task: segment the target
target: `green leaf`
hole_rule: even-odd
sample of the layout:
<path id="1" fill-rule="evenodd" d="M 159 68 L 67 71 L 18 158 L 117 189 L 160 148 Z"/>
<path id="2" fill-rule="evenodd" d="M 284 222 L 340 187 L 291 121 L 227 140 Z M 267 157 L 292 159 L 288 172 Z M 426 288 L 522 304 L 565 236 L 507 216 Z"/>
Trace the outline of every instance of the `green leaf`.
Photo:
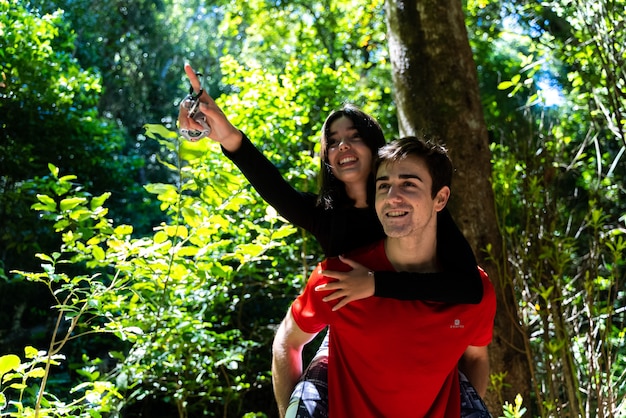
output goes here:
<path id="1" fill-rule="evenodd" d="M 198 254 L 199 250 L 199 248 L 194 246 L 185 246 L 180 248 L 177 252 L 177 256 L 181 257 L 190 256 L 194 256 Z"/>
<path id="2" fill-rule="evenodd" d="M 500 82 L 497 86 L 498 90 L 505 90 L 510 88 L 513 87 L 514 84 L 510 81 L 502 81 L 504 82 Z"/>
<path id="3" fill-rule="evenodd" d="M 114 234 L 121 237 L 131 235 L 133 231 L 133 227 L 130 225 L 119 225 L 121 226 L 117 226 L 114 230 Z"/>
<path id="4" fill-rule="evenodd" d="M 204 139 L 204 140 L 194 142 L 188 141 L 182 141 L 180 149 L 180 157 L 183 159 L 191 162 L 199 159 L 205 156 L 205 154 L 210 150 L 211 140 Z"/>
<path id="5" fill-rule="evenodd" d="M 150 193 L 159 195 L 169 193 L 176 193 L 177 190 L 175 186 L 170 184 L 158 183 L 150 183 L 152 184 L 145 185 L 144 188 Z"/>
<path id="6" fill-rule="evenodd" d="M 264 247 L 260 245 L 251 243 L 249 244 L 241 244 L 237 246 L 237 250 L 241 253 L 247 255 L 245 256 L 255 257 L 262 253 L 264 251 Z"/>
<path id="7" fill-rule="evenodd" d="M 40 259 L 46 261 L 47 261 L 52 264 L 54 262 L 53 258 L 46 254 L 41 253 L 37 253 L 35 256 Z"/>
<path id="8" fill-rule="evenodd" d="M 155 243 L 160 244 L 167 241 L 169 238 L 168 234 L 164 231 L 161 230 L 156 232 L 153 239 Z"/>
<path id="9" fill-rule="evenodd" d="M 23 377 L 23 374 L 19 372 L 15 372 L 13 373 L 6 373 L 2 378 L 1 383 L 4 384 L 14 379 L 20 379 L 20 381 Z"/>
<path id="10" fill-rule="evenodd" d="M 20 358 L 16 355 L 11 354 L 0 357 L 0 377 L 8 372 L 16 370 L 20 366 L 21 362 Z"/>
<path id="11" fill-rule="evenodd" d="M 36 204 L 32 205 L 32 208 L 38 210 L 55 211 L 56 209 L 56 202 L 50 196 L 41 194 L 37 194 L 37 198 L 41 204 Z"/>
<path id="12" fill-rule="evenodd" d="M 188 229 L 183 225 L 169 225 L 164 228 L 164 229 L 168 236 L 172 237 L 176 236 L 184 239 L 188 237 Z"/>
<path id="13" fill-rule="evenodd" d="M 24 349 L 25 353 L 25 357 L 28 359 L 32 359 L 36 358 L 39 354 L 39 351 L 35 348 L 31 346 L 26 346 Z"/>
<path id="14" fill-rule="evenodd" d="M 48 163 L 48 167 L 52 175 L 56 178 L 58 178 L 59 170 L 60 169 L 51 163 Z"/>
<path id="15" fill-rule="evenodd" d="M 66 175 L 59 178 L 59 182 L 64 183 L 70 182 L 77 179 L 77 176 L 75 175 Z"/>
<path id="16" fill-rule="evenodd" d="M 111 196 L 111 192 L 107 192 L 105 193 L 104 193 L 99 196 L 92 198 L 90 205 L 90 209 L 94 210 L 102 206 L 107 199 Z"/>
<path id="17" fill-rule="evenodd" d="M 182 208 L 182 213 L 185 221 L 189 226 L 193 228 L 197 227 L 201 225 L 203 220 L 195 211 L 189 208 L 185 207 Z"/>
<path id="18" fill-rule="evenodd" d="M 45 375 L 45 371 L 43 368 L 39 367 L 37 367 L 27 372 L 26 375 L 27 377 L 36 378 L 43 378 Z"/>
<path id="19" fill-rule="evenodd" d="M 291 225 L 286 224 L 282 226 L 277 230 L 272 232 L 270 237 L 274 240 L 278 240 L 284 238 L 297 232 L 297 228 L 296 228 Z"/>
<path id="20" fill-rule="evenodd" d="M 92 246 L 92 255 L 96 261 L 104 261 L 106 257 L 106 253 L 105 252 L 102 248 L 98 246 L 94 246 L 93 248 Z"/>
<path id="21" fill-rule="evenodd" d="M 146 135 L 151 138 L 155 138 L 157 136 L 168 139 L 176 139 L 178 136 L 178 134 L 169 130 L 162 125 L 158 124 L 145 124 L 144 127 L 146 131 Z"/>
<path id="22" fill-rule="evenodd" d="M 86 202 L 86 199 L 81 197 L 73 197 L 71 198 L 63 199 L 60 203 L 60 207 L 62 211 L 67 211 L 72 209 L 81 204 Z"/>

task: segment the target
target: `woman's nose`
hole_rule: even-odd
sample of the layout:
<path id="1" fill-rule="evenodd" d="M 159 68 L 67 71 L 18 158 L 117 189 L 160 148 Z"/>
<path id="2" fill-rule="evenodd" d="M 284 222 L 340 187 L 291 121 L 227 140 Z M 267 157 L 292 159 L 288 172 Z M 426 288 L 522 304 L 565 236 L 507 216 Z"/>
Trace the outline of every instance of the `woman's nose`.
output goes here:
<path id="1" fill-rule="evenodd" d="M 345 150 L 350 148 L 350 145 L 348 140 L 346 139 L 342 139 L 339 144 L 339 150 Z"/>

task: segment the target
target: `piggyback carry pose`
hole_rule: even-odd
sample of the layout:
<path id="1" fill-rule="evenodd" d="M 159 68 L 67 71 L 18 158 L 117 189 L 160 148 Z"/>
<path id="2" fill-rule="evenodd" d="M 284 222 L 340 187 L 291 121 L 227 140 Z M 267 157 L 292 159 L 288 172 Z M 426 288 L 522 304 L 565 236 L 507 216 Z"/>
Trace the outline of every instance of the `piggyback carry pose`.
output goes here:
<path id="1" fill-rule="evenodd" d="M 221 144 L 224 154 L 236 164 L 260 195 L 288 221 L 310 232 L 318 241 L 327 257 L 343 255 L 354 249 L 376 242 L 384 237 L 384 232 L 376 214 L 373 203 L 373 162 L 378 149 L 385 144 L 384 133 L 375 119 L 353 106 L 348 105 L 330 114 L 323 125 L 321 139 L 321 186 L 318 194 L 300 192 L 289 185 L 274 166 L 251 142 L 246 135 L 230 123 L 223 112 L 206 92 L 202 91 L 199 81 L 191 67 L 186 64 L 185 69 L 198 100 L 198 110 L 203 116 L 202 126 L 188 116 L 188 108 L 181 106 L 179 114 L 180 129 L 207 130 L 209 138 Z M 328 270 L 323 273 L 336 280 L 319 286 L 318 291 L 325 292 L 325 300 L 337 310 L 354 301 L 373 296 L 403 300 L 426 300 L 436 302 L 463 304 L 479 304 L 483 294 L 483 281 L 477 269 L 475 257 L 467 241 L 454 222 L 448 210 L 444 208 L 437 215 L 437 254 L 441 269 L 435 272 L 399 272 L 388 269 L 373 270 L 348 258 L 341 260 L 352 268 L 348 271 Z M 323 379 L 312 378 L 314 391 L 319 387 L 322 392 L 312 405 L 302 405 L 297 409 L 308 410 L 315 416 L 317 409 L 323 410 L 326 397 Z M 326 366 L 324 349 L 304 377 L 305 384 L 307 375 L 324 376 Z"/>

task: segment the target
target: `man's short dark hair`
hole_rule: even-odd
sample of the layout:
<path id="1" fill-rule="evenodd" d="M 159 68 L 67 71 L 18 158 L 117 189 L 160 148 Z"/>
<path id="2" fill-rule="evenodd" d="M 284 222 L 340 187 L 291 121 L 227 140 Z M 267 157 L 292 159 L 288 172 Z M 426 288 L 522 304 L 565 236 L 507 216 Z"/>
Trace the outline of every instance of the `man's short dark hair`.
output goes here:
<path id="1" fill-rule="evenodd" d="M 446 148 L 437 142 L 435 138 L 429 137 L 422 137 L 408 136 L 393 141 L 379 149 L 378 153 L 378 157 L 375 164 L 375 172 L 377 172 L 379 167 L 384 164 L 400 161 L 410 156 L 421 158 L 425 161 L 432 179 L 432 188 L 431 193 L 433 198 L 442 187 L 446 186 L 450 187 L 453 173 L 453 167 Z"/>

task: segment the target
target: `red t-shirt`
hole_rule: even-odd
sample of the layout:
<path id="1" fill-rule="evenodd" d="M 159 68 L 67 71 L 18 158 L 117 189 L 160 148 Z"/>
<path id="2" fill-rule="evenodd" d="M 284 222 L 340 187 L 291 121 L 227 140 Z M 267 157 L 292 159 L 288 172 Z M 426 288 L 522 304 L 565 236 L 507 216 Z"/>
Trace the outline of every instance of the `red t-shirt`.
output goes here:
<path id="1" fill-rule="evenodd" d="M 353 302 L 335 312 L 331 310 L 333 304 L 321 301 L 328 292 L 314 292 L 315 286 L 334 280 L 319 274 L 320 269 L 341 270 L 345 271 L 351 269 L 336 258 L 332 258 L 320 263 L 312 274 L 303 293 L 294 302 L 291 309 L 295 321 L 304 332 L 317 333 L 330 324 L 329 361 L 328 381 L 330 417 L 334 418 L 363 417 L 455 417 L 460 417 L 460 393 L 457 364 L 468 345 L 485 346 L 491 342 L 496 303 L 494 290 L 485 272 L 481 270 L 484 295 L 480 304 L 452 304 L 418 301 L 403 301 L 387 298 L 371 297 Z M 373 245 L 352 253 L 348 257 L 375 271 L 394 270 L 385 253 L 383 240 Z"/>

